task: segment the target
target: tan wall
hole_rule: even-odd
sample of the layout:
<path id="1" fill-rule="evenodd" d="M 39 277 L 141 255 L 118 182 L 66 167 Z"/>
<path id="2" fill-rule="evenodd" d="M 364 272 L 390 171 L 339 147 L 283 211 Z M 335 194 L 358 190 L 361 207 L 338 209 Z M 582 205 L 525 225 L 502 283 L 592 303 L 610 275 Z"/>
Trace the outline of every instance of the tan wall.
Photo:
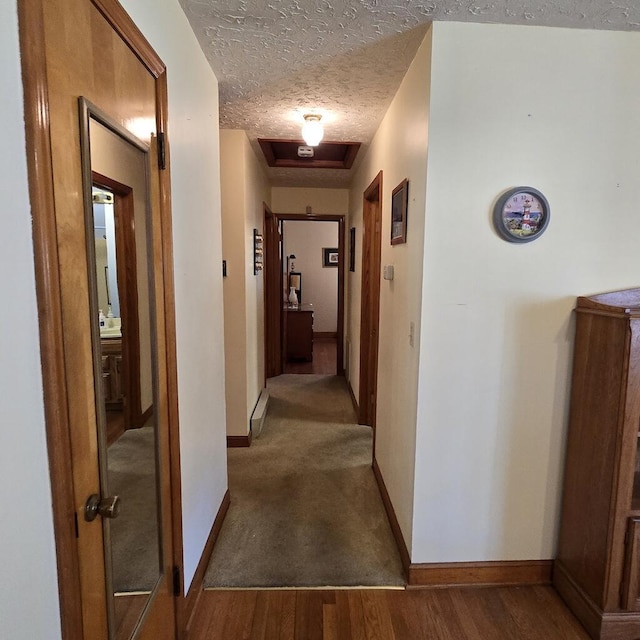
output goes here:
<path id="1" fill-rule="evenodd" d="M 393 282 L 381 279 L 376 456 L 407 544 L 411 545 L 413 509 L 413 493 L 420 313 L 425 204 L 431 35 L 429 31 L 384 118 L 352 183 L 348 227 L 356 226 L 356 272 L 347 272 L 347 333 L 351 346 L 348 375 L 356 398 L 359 390 L 359 347 L 362 258 L 362 209 L 363 193 L 379 171 L 383 170 L 382 211 L 382 265 L 394 265 L 395 276 Z M 391 192 L 406 177 L 409 181 L 407 243 L 390 246 Z M 409 343 L 410 323 L 414 325 L 414 346 Z"/>
<path id="2" fill-rule="evenodd" d="M 313 214 L 330 214 L 341 215 L 347 213 L 349 204 L 349 189 L 343 189 L 307 188 L 273 187 L 271 191 L 272 203 L 272 210 L 276 213 L 306 213 L 306 206 L 311 206 Z"/>
<path id="3" fill-rule="evenodd" d="M 245 435 L 249 432 L 246 416 L 247 394 L 247 340 L 245 319 L 246 315 L 247 246 L 244 211 L 246 207 L 245 203 L 244 148 L 245 132 L 238 130 L 220 130 L 222 229 L 222 248 L 223 258 L 227 263 L 227 277 L 223 279 L 224 321 L 226 422 L 226 435 Z"/>
<path id="4" fill-rule="evenodd" d="M 263 230 L 263 203 L 269 203 L 270 195 L 268 181 L 243 130 L 220 130 L 221 161 L 223 256 L 227 263 L 227 276 L 224 280 L 225 350 L 225 367 L 227 414 L 227 435 L 247 435 L 252 412 L 264 384 L 264 306 L 263 273 L 253 274 L 253 229 Z"/>
<path id="5" fill-rule="evenodd" d="M 245 244 L 247 255 L 245 262 L 246 286 L 246 342 L 247 397 L 245 410 L 247 425 L 264 384 L 264 274 L 261 270 L 256 276 L 253 272 L 253 228 L 258 229 L 262 234 L 264 222 L 264 204 L 269 205 L 271 197 L 269 184 L 265 173 L 246 135 L 243 142 L 245 177 Z"/>

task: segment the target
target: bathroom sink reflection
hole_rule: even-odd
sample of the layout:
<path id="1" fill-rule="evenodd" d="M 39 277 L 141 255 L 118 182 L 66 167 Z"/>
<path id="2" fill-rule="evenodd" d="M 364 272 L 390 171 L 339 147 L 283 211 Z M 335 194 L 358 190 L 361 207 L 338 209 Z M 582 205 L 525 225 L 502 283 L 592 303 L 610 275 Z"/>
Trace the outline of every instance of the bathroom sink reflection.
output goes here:
<path id="1" fill-rule="evenodd" d="M 121 337 L 121 318 L 107 318 L 105 321 L 105 326 L 100 327 L 100 338 L 112 338 Z"/>

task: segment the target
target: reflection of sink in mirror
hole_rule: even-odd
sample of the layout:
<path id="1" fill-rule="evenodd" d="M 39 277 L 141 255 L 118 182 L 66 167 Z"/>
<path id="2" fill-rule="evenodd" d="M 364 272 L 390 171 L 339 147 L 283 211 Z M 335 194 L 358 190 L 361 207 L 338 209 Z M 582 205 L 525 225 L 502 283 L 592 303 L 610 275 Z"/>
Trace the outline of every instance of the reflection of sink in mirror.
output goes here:
<path id="1" fill-rule="evenodd" d="M 100 327 L 100 338 L 117 337 L 121 337 L 121 318 L 117 318 L 105 318 L 105 327 Z"/>

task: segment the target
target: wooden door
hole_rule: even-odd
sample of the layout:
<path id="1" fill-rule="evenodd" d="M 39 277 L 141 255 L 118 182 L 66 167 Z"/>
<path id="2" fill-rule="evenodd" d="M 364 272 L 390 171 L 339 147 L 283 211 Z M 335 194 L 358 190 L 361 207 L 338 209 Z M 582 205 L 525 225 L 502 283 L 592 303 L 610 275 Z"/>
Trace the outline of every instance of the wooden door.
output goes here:
<path id="1" fill-rule="evenodd" d="M 165 151 L 156 144 L 166 129 L 166 79 L 164 66 L 116 0 L 19 0 L 19 8 L 31 203 L 32 207 L 47 429 L 52 486 L 63 638 L 81 639 L 129 638 L 138 625 L 136 638 L 161 640 L 175 638 L 174 557 L 170 470 L 169 419 L 175 420 L 175 351 L 171 336 L 174 321 L 170 259 L 171 253 L 168 172 L 158 169 Z M 128 632 L 122 634 L 109 622 L 105 544 L 101 516 L 90 522 L 85 516 L 87 497 L 100 493 L 99 449 L 102 436 L 98 433 L 99 409 L 96 379 L 101 369 L 95 367 L 95 322 L 88 266 L 80 118 L 78 99 L 83 96 L 148 147 L 149 265 L 154 274 L 151 294 L 156 360 L 154 407 L 160 471 L 162 561 L 159 580 L 143 619 L 132 609 L 135 616 Z"/>
<path id="2" fill-rule="evenodd" d="M 381 231 L 382 172 L 380 172 L 363 194 L 363 223 L 364 227 L 363 238 L 361 304 L 359 409 L 360 411 L 359 422 L 375 428 L 378 362 L 378 340 L 381 262 Z"/>

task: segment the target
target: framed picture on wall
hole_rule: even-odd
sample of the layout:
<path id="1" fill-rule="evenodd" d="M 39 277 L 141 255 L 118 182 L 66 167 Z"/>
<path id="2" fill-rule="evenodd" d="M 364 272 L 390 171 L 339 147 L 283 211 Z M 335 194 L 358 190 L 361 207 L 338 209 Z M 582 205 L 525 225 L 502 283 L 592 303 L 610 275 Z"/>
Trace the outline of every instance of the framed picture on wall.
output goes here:
<path id="1" fill-rule="evenodd" d="M 337 267 L 339 260 L 339 255 L 338 248 L 323 248 L 323 267 Z"/>
<path id="2" fill-rule="evenodd" d="M 406 242 L 407 223 L 408 189 L 408 180 L 405 179 L 393 190 L 392 195 L 391 220 L 391 245 L 401 244 Z"/>

